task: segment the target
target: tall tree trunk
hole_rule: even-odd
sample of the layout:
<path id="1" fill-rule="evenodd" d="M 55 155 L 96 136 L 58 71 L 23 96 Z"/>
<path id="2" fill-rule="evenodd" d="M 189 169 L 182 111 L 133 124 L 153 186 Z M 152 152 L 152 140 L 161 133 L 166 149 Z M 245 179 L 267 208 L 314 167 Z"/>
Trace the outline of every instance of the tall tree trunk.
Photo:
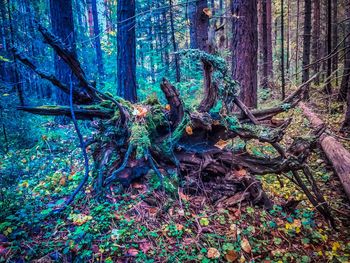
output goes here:
<path id="1" fill-rule="evenodd" d="M 287 29 L 286 38 L 287 36 L 286 43 L 286 72 L 288 77 L 289 77 L 290 71 L 290 20 L 291 22 L 290 15 L 290 0 L 287 0 Z"/>
<path id="2" fill-rule="evenodd" d="M 257 1 L 255 0 L 248 1 L 244 0 L 232 0 L 231 12 L 238 18 L 233 20 L 232 30 L 233 30 L 232 46 L 233 58 L 232 64 L 233 76 L 240 84 L 241 90 L 240 96 L 243 102 L 249 107 L 255 108 L 257 105 L 257 50 L 258 46 L 257 27 Z"/>
<path id="3" fill-rule="evenodd" d="M 340 89 L 338 98 L 341 100 L 345 101 L 347 97 L 347 93 L 350 89 L 350 41 L 350 37 L 346 37 L 348 38 L 345 41 L 345 47 L 344 66 Z M 347 0 L 346 3 L 346 11 L 345 9 L 347 20 L 348 18 L 346 26 L 345 35 L 350 34 L 350 0 Z M 350 126 L 350 108 L 349 104 L 348 104 L 347 113 L 346 124 L 349 128 Z M 348 103 L 349 103 L 349 97 L 348 99 Z"/>
<path id="4" fill-rule="evenodd" d="M 178 52 L 177 51 L 177 46 L 175 34 L 174 20 L 173 11 L 173 4 L 172 0 L 169 0 L 170 10 L 170 18 L 171 34 L 173 49 L 174 53 Z M 181 81 L 181 73 L 180 69 L 179 58 L 178 54 L 176 54 L 174 55 L 175 59 L 176 78 L 177 83 Z"/>
<path id="5" fill-rule="evenodd" d="M 315 62 L 319 60 L 320 58 L 320 51 L 321 47 L 320 42 L 321 29 L 320 24 L 320 15 L 321 5 L 320 0 L 314 0 L 313 3 L 313 16 L 312 37 L 312 61 Z M 314 63 L 313 68 L 314 73 L 319 73 L 320 69 L 319 63 Z M 319 86 L 319 77 L 315 77 L 315 84 Z"/>
<path id="6" fill-rule="evenodd" d="M 22 86 L 20 82 L 20 79 L 17 65 L 17 61 L 15 57 L 14 58 L 14 78 L 13 80 L 15 89 L 16 89 L 20 105 L 22 106 L 24 105 L 24 101 L 23 90 Z M 7 0 L 8 17 L 9 21 L 9 28 L 11 43 L 12 47 L 16 46 L 15 45 L 15 38 L 13 26 L 12 13 L 11 7 L 10 0 Z"/>
<path id="7" fill-rule="evenodd" d="M 52 28 L 53 33 L 61 39 L 64 43 L 70 47 L 73 53 L 73 56 L 76 56 L 75 38 L 73 17 L 72 4 L 72 0 L 62 0 L 58 1 L 54 0 L 50 0 L 50 9 Z M 60 57 L 55 54 L 54 59 L 55 71 L 56 75 L 62 83 L 69 85 L 71 72 L 70 68 L 66 65 Z M 69 96 L 65 93 L 58 89 L 56 93 L 56 103 L 62 105 L 69 105 Z M 55 121 L 66 123 L 67 121 L 59 118 Z"/>
<path id="8" fill-rule="evenodd" d="M 205 14 L 204 9 L 208 7 L 207 0 L 198 0 L 198 1 L 191 3 L 189 8 L 190 26 L 190 47 L 193 49 L 199 49 L 208 52 L 208 35 L 209 21 L 209 17 Z"/>
<path id="9" fill-rule="evenodd" d="M 117 84 L 117 95 L 127 100 L 135 103 L 137 100 L 136 67 L 136 48 L 135 25 L 136 22 L 135 17 L 135 0 L 130 0 L 126 1 L 120 0 L 117 6 Z"/>
<path id="10" fill-rule="evenodd" d="M 267 0 L 259 0 L 259 13 L 258 11 L 259 17 L 258 16 L 259 24 L 259 39 L 258 43 L 259 43 L 260 64 L 262 69 L 260 74 L 261 78 L 260 84 L 262 88 L 269 88 L 269 84 L 271 79 L 272 69 L 272 49 L 270 52 L 269 49 L 272 48 L 271 38 L 271 23 L 271 19 L 270 22 L 270 27 L 268 24 L 268 20 L 272 18 L 268 12 L 268 1 L 271 5 L 271 1 Z M 270 13 L 271 11 L 271 6 L 270 7 Z M 271 59 L 270 57 L 271 54 Z"/>
<path id="11" fill-rule="evenodd" d="M 295 67 L 295 81 L 298 82 L 298 73 L 299 67 L 298 69 L 299 63 L 299 37 L 300 19 L 299 15 L 300 13 L 300 0 L 297 0 L 297 10 L 296 17 L 297 15 L 296 26 L 296 50 Z"/>
<path id="12" fill-rule="evenodd" d="M 269 80 L 273 80 L 273 56 L 272 45 L 273 47 L 272 40 L 272 0 L 266 0 L 266 21 L 267 41 L 267 46 L 266 44 L 267 50 L 267 66 L 269 78 Z"/>
<path id="13" fill-rule="evenodd" d="M 312 5 L 311 0 L 305 0 L 304 13 L 304 27 L 303 48 L 303 58 L 302 65 L 303 63 L 302 82 L 305 83 L 309 78 L 309 71 L 310 57 L 311 37 L 311 29 L 312 29 L 311 25 L 312 9 Z M 304 99 L 308 99 L 309 97 L 309 87 L 306 87 L 304 95 Z"/>
<path id="14" fill-rule="evenodd" d="M 333 4 L 332 9 L 333 13 L 332 18 L 333 18 L 332 25 L 332 48 L 336 48 L 336 47 L 338 44 L 338 0 L 333 0 Z M 338 55 L 336 52 L 333 57 L 332 66 L 332 72 L 337 70 L 338 66 Z M 338 74 L 339 73 L 335 72 L 335 85 L 338 86 Z"/>
<path id="15" fill-rule="evenodd" d="M 285 96 L 285 65 L 284 61 L 285 55 L 284 42 L 284 0 L 281 0 L 281 84 L 282 96 L 282 100 L 284 100 Z"/>
<path id="16" fill-rule="evenodd" d="M 103 80 L 104 75 L 103 62 L 103 58 L 101 46 L 100 37 L 100 33 L 98 17 L 97 5 L 96 0 L 90 0 L 92 14 L 93 24 L 93 34 L 95 47 L 96 57 L 96 62 L 98 70 L 99 76 Z"/>
<path id="17" fill-rule="evenodd" d="M 331 94 L 332 90 L 332 86 L 330 78 L 331 78 L 332 68 L 332 60 L 331 56 L 332 48 L 332 0 L 327 0 L 327 54 L 329 57 L 327 60 L 327 69 L 326 78 L 327 83 L 325 87 L 325 91 L 327 94 Z"/>

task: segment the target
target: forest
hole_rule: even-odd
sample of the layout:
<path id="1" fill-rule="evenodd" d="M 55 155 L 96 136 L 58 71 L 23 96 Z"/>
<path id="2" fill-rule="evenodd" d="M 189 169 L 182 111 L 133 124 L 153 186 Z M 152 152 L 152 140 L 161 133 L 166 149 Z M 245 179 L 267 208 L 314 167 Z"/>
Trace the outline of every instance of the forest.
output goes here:
<path id="1" fill-rule="evenodd" d="M 350 0 L 27 0 L 0 0 L 0 262 L 20 263 L 25 262 L 251 262 L 350 262 Z"/>

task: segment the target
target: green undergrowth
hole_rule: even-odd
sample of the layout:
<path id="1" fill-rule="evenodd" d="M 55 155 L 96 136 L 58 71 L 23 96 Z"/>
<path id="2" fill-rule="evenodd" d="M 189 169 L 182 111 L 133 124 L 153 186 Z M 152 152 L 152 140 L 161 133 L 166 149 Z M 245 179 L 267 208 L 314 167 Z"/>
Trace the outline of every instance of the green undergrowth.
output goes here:
<path id="1" fill-rule="evenodd" d="M 318 151 L 311 155 L 309 163 L 314 175 L 331 206 L 334 214 L 339 231 L 332 230 L 309 203 L 304 195 L 286 178 L 273 175 L 259 176 L 264 188 L 276 205 L 269 211 L 243 203 L 233 207 L 212 206 L 205 195 L 188 195 L 184 193 L 175 171 L 168 171 L 164 183 L 165 192 L 159 190 L 159 181 L 155 173 L 151 171 L 143 181 L 134 182 L 131 187 L 121 193 L 115 185 L 111 187 L 105 198 L 95 198 L 91 184 L 79 195 L 73 204 L 59 215 L 50 215 L 51 211 L 63 204 L 69 193 L 73 191 L 83 177 L 84 169 L 78 142 L 71 126 L 57 128 L 47 125 L 47 133 L 43 130 L 33 148 L 11 151 L 2 155 L 0 159 L 1 192 L 0 199 L 0 262 L 4 261 L 11 262 L 39 260 L 43 262 L 124 262 L 128 260 L 132 262 L 348 262 L 350 258 L 350 228 L 346 214 L 348 210 L 339 182 L 322 156 Z M 299 108 L 277 117 L 282 118 L 289 116 L 295 117 L 283 141 L 286 145 L 292 142 L 294 136 L 309 136 L 308 122 L 301 116 Z M 249 152 L 259 156 L 275 155 L 274 150 L 271 146 L 254 141 L 248 144 L 241 140 L 234 140 L 226 147 L 245 148 Z M 143 137 L 153 130 L 136 123 L 132 130 L 132 139 L 134 144 L 147 146 L 150 142 Z M 292 199 L 301 201 L 297 209 L 291 213 L 282 210 L 282 204 Z M 188 124 L 186 118 L 169 139 L 174 143 Z M 233 128 L 239 125 L 236 119 L 226 118 L 225 124 Z"/>

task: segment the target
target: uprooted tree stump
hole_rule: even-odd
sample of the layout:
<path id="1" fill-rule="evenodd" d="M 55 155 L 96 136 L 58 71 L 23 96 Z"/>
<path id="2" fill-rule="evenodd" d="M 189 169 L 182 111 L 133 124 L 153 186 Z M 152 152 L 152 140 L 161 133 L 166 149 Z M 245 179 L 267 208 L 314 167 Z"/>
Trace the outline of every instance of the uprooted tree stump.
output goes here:
<path id="1" fill-rule="evenodd" d="M 58 88 L 71 95 L 71 106 L 18 107 L 19 110 L 42 115 L 64 115 L 72 118 L 76 125 L 76 119 L 91 120 L 96 132 L 87 142 L 81 143 L 82 149 L 91 144 L 94 162 L 95 188 L 97 193 L 102 193 L 110 184 L 118 184 L 128 187 L 133 180 L 144 176 L 152 169 L 161 183 L 170 174 L 176 174 L 181 180 L 184 187 L 189 190 L 194 189 L 199 182 L 207 186 L 212 196 L 219 200 L 224 194 L 239 202 L 246 200 L 270 208 L 273 204 L 263 190 L 260 183 L 254 176 L 274 173 L 285 175 L 304 191 L 309 200 L 322 215 L 333 224 L 333 220 L 328 206 L 318 188 L 305 162 L 313 146 L 313 141 L 299 138 L 286 150 L 279 144 L 283 137 L 291 119 L 287 119 L 276 127 L 269 122 L 274 115 L 296 105 L 306 85 L 301 86 L 279 106 L 270 109 L 251 111 L 237 98 L 238 84 L 231 78 L 224 59 L 196 50 L 183 50 L 181 54 L 204 62 L 205 78 L 204 97 L 197 110 L 186 109 L 176 88 L 167 80 L 163 79 L 161 87 L 167 101 L 167 105 L 162 104 L 156 97 L 150 97 L 144 102 L 133 104 L 120 98 L 98 91 L 93 82 L 87 80 L 86 76 L 78 60 L 62 42 L 40 24 L 38 28 L 45 40 L 71 69 L 79 82 L 77 86 L 72 87 L 73 83 L 61 83 L 56 77 L 37 68 L 31 60 L 16 50 L 13 51 L 17 59 Z M 279 156 L 259 157 L 241 149 L 237 151 L 225 145 L 237 137 L 245 141 L 254 140 L 272 144 Z M 84 179 L 72 196 L 66 201 L 67 206 L 87 181 L 88 171 Z M 215 111 L 214 107 L 220 99 L 222 106 L 219 111 Z M 242 111 L 231 114 L 234 104 Z M 239 173 L 243 168 L 246 173 Z"/>

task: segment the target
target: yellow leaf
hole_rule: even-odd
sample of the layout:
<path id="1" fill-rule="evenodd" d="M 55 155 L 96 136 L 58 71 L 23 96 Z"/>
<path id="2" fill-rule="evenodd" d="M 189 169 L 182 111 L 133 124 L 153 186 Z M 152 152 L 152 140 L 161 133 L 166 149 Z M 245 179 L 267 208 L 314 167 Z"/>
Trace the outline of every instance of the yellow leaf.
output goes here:
<path id="1" fill-rule="evenodd" d="M 335 252 L 341 247 L 340 243 L 338 242 L 333 242 L 332 247 L 332 251 Z"/>
<path id="2" fill-rule="evenodd" d="M 210 259 L 218 259 L 220 256 L 220 252 L 215 248 L 209 248 L 207 253 L 207 257 Z"/>
<path id="3" fill-rule="evenodd" d="M 186 133 L 189 135 L 192 135 L 193 133 L 192 127 L 190 126 L 186 126 L 185 131 L 186 129 Z"/>
<path id="4" fill-rule="evenodd" d="M 166 104 L 165 108 L 168 112 L 169 111 L 171 110 L 171 106 L 168 104 Z"/>
<path id="5" fill-rule="evenodd" d="M 5 97 L 11 95 L 7 93 L 3 93 L 5 94 L 1 95 Z"/>
<path id="6" fill-rule="evenodd" d="M 204 8 L 203 11 L 210 19 L 212 16 L 212 12 L 210 8 Z"/>
<path id="7" fill-rule="evenodd" d="M 243 238 L 241 242 L 241 247 L 243 251 L 247 253 L 251 253 L 251 247 L 249 242 L 248 239 L 244 238 Z"/>
<path id="8" fill-rule="evenodd" d="M 222 150 L 227 146 L 228 142 L 229 141 L 227 141 L 220 139 L 214 146 Z"/>

